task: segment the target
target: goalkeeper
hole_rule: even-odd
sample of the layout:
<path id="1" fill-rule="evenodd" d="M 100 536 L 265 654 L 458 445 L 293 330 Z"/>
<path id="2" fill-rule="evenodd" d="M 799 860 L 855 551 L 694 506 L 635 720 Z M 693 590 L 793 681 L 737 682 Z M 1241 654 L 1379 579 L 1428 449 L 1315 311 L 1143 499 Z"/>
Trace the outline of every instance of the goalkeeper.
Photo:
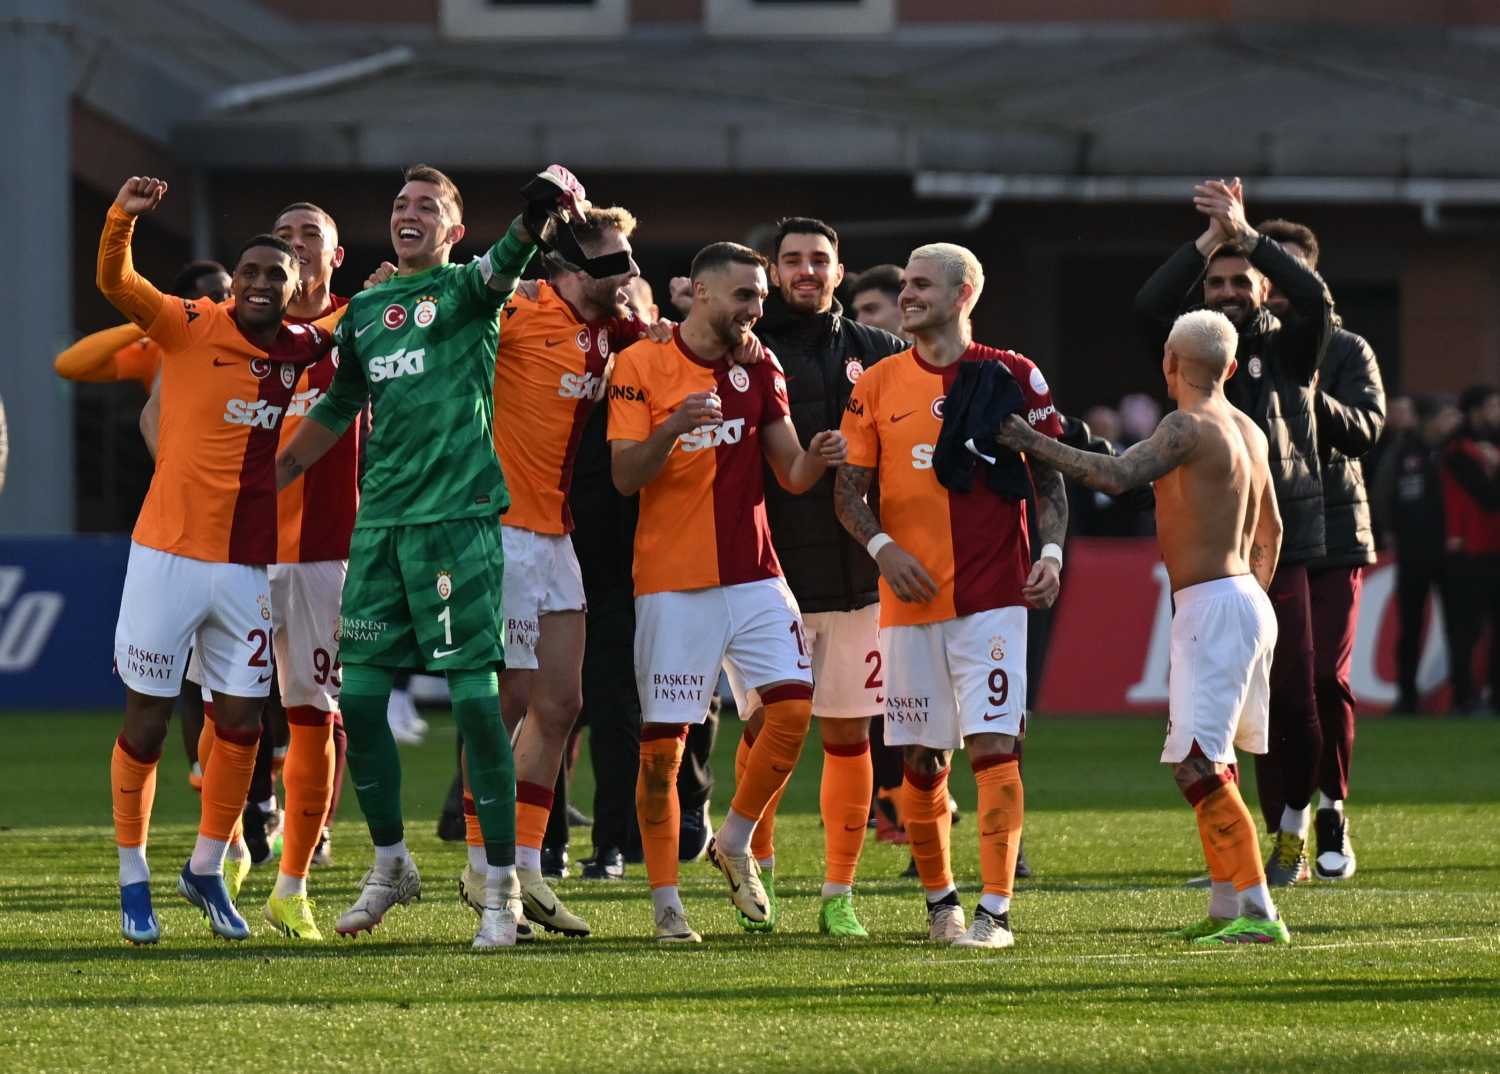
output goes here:
<path id="1" fill-rule="evenodd" d="M 282 488 L 314 464 L 370 401 L 373 423 L 343 598 L 340 641 L 349 768 L 377 855 L 355 903 L 335 924 L 340 935 L 373 930 L 390 908 L 420 896 L 420 877 L 404 842 L 398 751 L 385 717 L 395 672 L 408 669 L 446 674 L 456 721 L 467 747 L 468 773 L 485 842 L 487 883 L 475 949 L 512 946 L 524 921 L 514 863 L 515 777 L 511 749 L 500 719 L 497 669 L 502 663 L 500 514 L 510 502 L 493 445 L 491 425 L 499 313 L 532 255 L 548 217 L 575 218 L 586 206 L 582 187 L 567 170 L 554 165 L 527 186 L 528 210 L 485 255 L 463 266 L 449 264 L 451 250 L 464 236 L 462 199 L 454 182 L 435 168 L 421 164 L 407 169 L 390 217 L 390 233 L 398 264 L 395 277 L 354 297 L 335 335 L 339 365 L 331 387 L 277 457 L 277 480 Z"/>

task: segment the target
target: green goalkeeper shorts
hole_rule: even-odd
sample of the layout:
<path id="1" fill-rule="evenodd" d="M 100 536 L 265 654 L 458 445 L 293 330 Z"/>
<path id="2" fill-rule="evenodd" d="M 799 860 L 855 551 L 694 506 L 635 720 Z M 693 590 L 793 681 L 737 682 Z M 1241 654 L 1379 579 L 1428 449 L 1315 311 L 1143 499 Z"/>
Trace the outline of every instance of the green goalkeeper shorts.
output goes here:
<path id="1" fill-rule="evenodd" d="M 426 670 L 437 674 L 451 670 L 473 670 L 503 666 L 501 597 L 503 557 L 498 516 L 451 520 L 419 525 L 356 529 L 352 535 L 349 563 L 342 599 L 340 658 L 343 663 Z"/>

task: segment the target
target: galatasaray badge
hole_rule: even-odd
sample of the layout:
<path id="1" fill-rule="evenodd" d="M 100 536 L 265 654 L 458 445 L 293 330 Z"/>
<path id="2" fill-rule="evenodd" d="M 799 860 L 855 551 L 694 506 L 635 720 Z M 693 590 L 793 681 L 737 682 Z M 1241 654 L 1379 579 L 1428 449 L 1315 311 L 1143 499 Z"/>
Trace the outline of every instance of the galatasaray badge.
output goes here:
<path id="1" fill-rule="evenodd" d="M 582 352 L 587 353 L 589 349 L 590 339 L 589 330 L 585 327 L 579 329 L 575 337 L 575 342 L 578 348 Z"/>
<path id="2" fill-rule="evenodd" d="M 851 384 L 856 383 L 864 373 L 864 368 L 861 362 L 857 359 L 850 359 L 846 364 L 845 370 L 847 379 Z"/>
<path id="3" fill-rule="evenodd" d="M 443 570 L 437 571 L 436 584 L 436 590 L 440 598 L 445 601 L 449 599 L 452 591 L 451 572 Z"/>
<path id="4" fill-rule="evenodd" d="M 597 333 L 598 350 L 601 357 L 607 359 L 610 354 L 610 344 L 607 330 L 601 327 Z"/>
<path id="5" fill-rule="evenodd" d="M 296 367 L 290 363 L 280 363 L 280 378 L 284 388 L 291 389 L 296 381 Z"/>
<path id="6" fill-rule="evenodd" d="M 257 598 L 262 619 L 269 622 L 272 618 L 269 597 L 264 594 L 259 594 Z"/>
<path id="7" fill-rule="evenodd" d="M 1250 376 L 1255 379 L 1259 379 L 1262 375 L 1263 370 L 1261 357 L 1257 356 L 1252 356 L 1247 365 L 1247 371 Z"/>
<path id="8" fill-rule="evenodd" d="M 728 372 L 728 378 L 732 386 L 739 392 L 746 392 L 750 385 L 750 376 L 743 366 L 733 365 Z"/>
<path id="9" fill-rule="evenodd" d="M 438 310 L 435 298 L 431 296 L 424 296 L 416 305 L 413 312 L 413 320 L 416 327 L 426 328 L 435 320 Z"/>
<path id="10" fill-rule="evenodd" d="M 934 399 L 931 405 L 931 413 L 937 419 L 942 420 L 944 410 L 945 396 L 939 396 Z"/>
<path id="11" fill-rule="evenodd" d="M 999 636 L 995 636 L 990 639 L 990 656 L 991 660 L 997 663 L 1002 662 L 1005 657 L 1004 639 Z"/>

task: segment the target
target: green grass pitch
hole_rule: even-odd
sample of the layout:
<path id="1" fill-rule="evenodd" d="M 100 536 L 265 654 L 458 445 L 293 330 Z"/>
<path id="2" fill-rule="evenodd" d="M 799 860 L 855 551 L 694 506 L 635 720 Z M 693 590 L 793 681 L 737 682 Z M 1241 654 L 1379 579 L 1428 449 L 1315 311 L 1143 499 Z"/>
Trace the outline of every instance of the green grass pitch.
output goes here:
<path id="1" fill-rule="evenodd" d="M 438 843 L 432 832 L 453 759 L 453 724 L 440 716 L 425 747 L 404 750 L 409 838 L 424 876 L 424 901 L 393 913 L 372 938 L 295 946 L 259 922 L 272 868 L 254 872 L 240 901 L 257 934 L 239 946 L 218 942 L 172 889 L 197 818 L 175 733 L 163 764 L 151 855 L 163 943 L 135 950 L 119 939 L 107 761 L 116 715 L 14 714 L 0 717 L 6 736 L 0 808 L 0 1071 L 560 1071 L 1061 1072 L 1500 1071 L 1500 725 L 1492 721 L 1367 721 L 1361 728 L 1350 813 L 1360 870 L 1350 883 L 1314 883 L 1281 895 L 1293 947 L 1194 952 L 1165 935 L 1203 912 L 1205 895 L 1181 887 L 1202 865 L 1192 818 L 1157 758 L 1162 728 L 1156 720 L 1037 720 L 1026 751 L 1027 849 L 1037 877 L 1020 885 L 1013 911 L 1018 946 L 990 956 L 923 943 L 924 914 L 902 849 L 867 842 L 855 899 L 871 940 L 836 944 L 815 934 L 822 845 L 817 813 L 818 747 L 812 741 L 784 803 L 777 838 L 783 927 L 770 938 L 740 934 L 718 878 L 704 863 L 684 866 L 685 906 L 706 941 L 699 949 L 656 948 L 642 867 L 618 884 L 566 879 L 559 892 L 594 924 L 596 936 L 480 956 L 468 951 L 475 918 L 455 898 L 463 850 Z M 324 930 L 350 902 L 370 855 L 353 793 L 346 794 L 335 836 L 336 863 L 310 879 Z M 978 883 L 972 813 L 955 828 L 955 868 L 970 913 Z M 716 818 L 728 796 L 735 726 L 721 734 Z M 973 810 L 973 781 L 960 757 L 954 789 L 966 812 Z M 586 812 L 592 805 L 585 758 L 576 790 Z M 575 857 L 587 855 L 587 832 L 576 832 Z"/>

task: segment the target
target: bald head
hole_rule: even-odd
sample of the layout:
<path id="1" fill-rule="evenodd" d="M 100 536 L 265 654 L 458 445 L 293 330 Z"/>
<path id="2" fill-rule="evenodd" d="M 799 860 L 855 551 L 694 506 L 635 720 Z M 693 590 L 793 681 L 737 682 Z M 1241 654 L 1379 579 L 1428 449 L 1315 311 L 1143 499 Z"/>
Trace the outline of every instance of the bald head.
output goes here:
<path id="1" fill-rule="evenodd" d="M 1166 342 L 1167 355 L 1174 358 L 1194 382 L 1216 385 L 1226 379 L 1232 368 L 1238 344 L 1238 334 L 1232 322 L 1223 314 L 1213 310 L 1199 309 L 1182 315 L 1175 322 Z"/>

